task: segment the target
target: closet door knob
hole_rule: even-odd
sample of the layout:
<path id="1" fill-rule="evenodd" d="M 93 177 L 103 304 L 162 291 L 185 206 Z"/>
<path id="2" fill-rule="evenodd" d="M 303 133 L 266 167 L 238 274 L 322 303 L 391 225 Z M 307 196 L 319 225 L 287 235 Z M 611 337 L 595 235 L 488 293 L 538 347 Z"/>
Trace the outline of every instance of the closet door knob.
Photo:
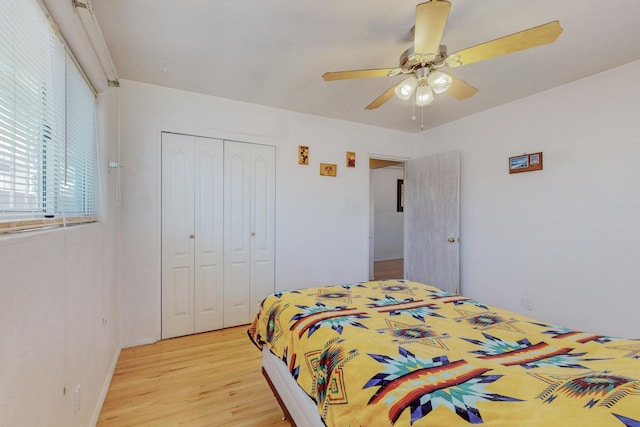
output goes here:
<path id="1" fill-rule="evenodd" d="M 253 232 L 252 231 L 251 236 L 255 236 L 256 234 L 257 233 Z"/>
<path id="2" fill-rule="evenodd" d="M 194 239 L 195 238 L 195 234 L 190 234 L 189 237 L 190 239 Z"/>
<path id="3" fill-rule="evenodd" d="M 448 239 L 448 242 L 453 243 L 455 242 L 455 238 L 452 237 Z"/>

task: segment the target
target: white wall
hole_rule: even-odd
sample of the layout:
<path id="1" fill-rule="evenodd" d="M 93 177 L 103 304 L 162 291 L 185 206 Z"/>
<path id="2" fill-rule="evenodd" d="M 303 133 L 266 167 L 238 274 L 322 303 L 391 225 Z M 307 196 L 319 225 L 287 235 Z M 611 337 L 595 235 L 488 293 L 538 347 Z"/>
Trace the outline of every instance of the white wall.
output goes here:
<path id="1" fill-rule="evenodd" d="M 640 71 L 640 61 L 419 134 L 416 154 L 423 155 L 452 150 L 461 150 L 461 270 L 462 292 L 479 300 L 507 308 L 563 326 L 604 334 L 640 337 L 636 316 L 640 295 L 640 169 L 636 163 L 640 156 L 640 85 L 636 82 Z M 544 151 L 544 171 L 509 175 L 508 156 Z M 533 311 L 523 310 L 522 298 L 529 298 L 533 305 Z"/>
<path id="2" fill-rule="evenodd" d="M 87 426 L 96 422 L 120 349 L 118 336 L 117 253 L 117 206 L 115 200 L 115 175 L 111 175 L 102 167 L 101 177 L 104 200 L 101 222 L 58 229 L 0 236 L 0 426 Z M 100 148 L 100 166 L 106 166 L 106 159 L 114 154 L 114 137 L 112 120 L 108 112 L 113 110 L 113 98 L 105 94 L 99 98 Z M 74 392 L 80 384 L 80 410 L 75 414 Z"/>
<path id="3" fill-rule="evenodd" d="M 372 190 L 372 195 L 374 206 L 374 261 L 397 259 L 403 258 L 404 228 L 404 217 L 403 212 L 397 212 L 397 179 L 403 179 L 404 171 L 402 167 L 388 167 L 384 168 L 373 169 L 370 171 Z"/>
<path id="4" fill-rule="evenodd" d="M 232 101 L 130 81 L 121 81 L 122 202 L 120 236 L 120 286 L 121 336 L 125 347 L 159 340 L 160 334 L 161 257 L 160 236 L 160 134 L 163 130 L 277 146 L 276 207 L 276 281 L 278 290 L 363 280 L 368 279 L 369 187 L 368 155 L 372 154 L 412 157 L 414 136 L 410 134 Z M 310 166 L 297 165 L 297 145 L 308 145 L 310 149 Z M 337 177 L 323 177 L 319 175 L 319 162 L 338 164 Z M 346 151 L 355 151 L 357 156 L 356 168 L 345 168 Z"/>

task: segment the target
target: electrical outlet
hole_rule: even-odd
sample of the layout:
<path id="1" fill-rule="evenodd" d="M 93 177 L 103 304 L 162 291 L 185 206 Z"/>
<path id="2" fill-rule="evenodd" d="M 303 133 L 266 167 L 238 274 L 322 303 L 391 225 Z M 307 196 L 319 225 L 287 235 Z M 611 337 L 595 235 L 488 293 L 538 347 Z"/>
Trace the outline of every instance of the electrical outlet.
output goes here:
<path id="1" fill-rule="evenodd" d="M 521 300 L 521 304 L 524 309 L 531 311 L 533 310 L 533 303 L 532 299 L 528 296 L 524 296 Z"/>

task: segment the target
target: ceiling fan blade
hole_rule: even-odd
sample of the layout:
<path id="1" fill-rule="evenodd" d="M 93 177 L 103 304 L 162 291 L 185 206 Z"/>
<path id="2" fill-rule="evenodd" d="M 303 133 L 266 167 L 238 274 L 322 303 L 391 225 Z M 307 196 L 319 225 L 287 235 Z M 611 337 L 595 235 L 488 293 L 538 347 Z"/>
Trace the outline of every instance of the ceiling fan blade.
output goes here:
<path id="1" fill-rule="evenodd" d="M 452 83 L 447 92 L 450 95 L 459 100 L 462 100 L 470 97 L 474 95 L 478 92 L 478 89 L 470 85 L 464 81 L 459 79 L 452 76 Z"/>
<path id="2" fill-rule="evenodd" d="M 458 65 L 464 65 L 511 53 L 554 42 L 563 31 L 558 21 L 553 21 L 546 24 L 532 28 L 500 38 L 478 45 L 462 50 L 452 55 L 453 58 L 459 57 Z M 450 66 L 456 66 L 456 63 L 448 64 Z"/>
<path id="3" fill-rule="evenodd" d="M 399 74 L 401 70 L 394 68 L 384 68 L 380 69 L 351 70 L 347 71 L 327 72 L 322 76 L 325 81 L 329 81 L 351 79 L 360 78 L 383 77 L 391 76 Z"/>
<path id="4" fill-rule="evenodd" d="M 375 109 L 380 107 L 395 95 L 395 89 L 403 80 L 395 84 L 389 89 L 364 108 L 367 110 Z"/>
<path id="5" fill-rule="evenodd" d="M 428 2 L 416 5 L 416 18 L 414 30 L 414 53 L 423 55 L 428 54 L 437 54 L 439 49 L 440 43 L 448 17 L 451 5 L 450 2 L 441 0 L 432 0 Z"/>

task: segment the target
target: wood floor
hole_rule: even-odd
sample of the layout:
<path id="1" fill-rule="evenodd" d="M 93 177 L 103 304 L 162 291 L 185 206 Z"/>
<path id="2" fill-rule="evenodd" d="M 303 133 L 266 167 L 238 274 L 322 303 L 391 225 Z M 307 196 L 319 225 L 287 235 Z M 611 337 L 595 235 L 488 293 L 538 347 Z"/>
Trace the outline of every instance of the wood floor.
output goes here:
<path id="1" fill-rule="evenodd" d="M 124 426 L 185 427 L 231 426 L 246 427 L 288 427 L 288 422 L 282 420 L 282 412 L 261 373 L 261 353 L 250 341 L 246 333 L 247 325 L 212 332 L 165 340 L 149 345 L 123 349 L 121 354 L 97 424 L 98 427 Z M 374 268 L 376 281 L 403 277 L 403 265 L 402 259 L 376 262 Z"/>
<path id="2" fill-rule="evenodd" d="M 374 262 L 374 274 L 375 280 L 399 279 L 403 278 L 403 259 L 394 259 L 388 260 L 378 261 Z"/>
<path id="3" fill-rule="evenodd" d="M 288 427 L 288 422 L 282 420 L 283 415 L 260 370 L 261 352 L 250 342 L 244 326 L 206 333 L 161 341 L 150 345 L 123 349 L 98 421 L 97 426 L 191 426 L 195 427 L 216 426 L 270 426 Z"/>

